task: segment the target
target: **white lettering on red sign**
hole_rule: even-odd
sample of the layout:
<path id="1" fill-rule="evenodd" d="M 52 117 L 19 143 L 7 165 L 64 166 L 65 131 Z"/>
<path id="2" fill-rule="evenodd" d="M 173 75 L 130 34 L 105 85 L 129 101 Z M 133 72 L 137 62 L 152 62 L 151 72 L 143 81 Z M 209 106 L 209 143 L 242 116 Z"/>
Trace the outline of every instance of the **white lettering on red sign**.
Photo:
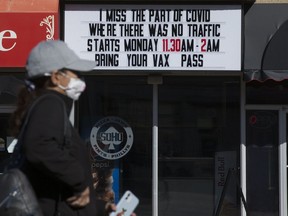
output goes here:
<path id="1" fill-rule="evenodd" d="M 3 40 L 6 39 L 17 39 L 17 35 L 16 32 L 15 32 L 11 30 L 3 30 L 5 31 L 1 31 L 0 34 L 0 51 L 9 51 L 13 49 L 15 47 L 16 43 L 15 41 L 10 47 L 4 47 L 3 44 Z"/>

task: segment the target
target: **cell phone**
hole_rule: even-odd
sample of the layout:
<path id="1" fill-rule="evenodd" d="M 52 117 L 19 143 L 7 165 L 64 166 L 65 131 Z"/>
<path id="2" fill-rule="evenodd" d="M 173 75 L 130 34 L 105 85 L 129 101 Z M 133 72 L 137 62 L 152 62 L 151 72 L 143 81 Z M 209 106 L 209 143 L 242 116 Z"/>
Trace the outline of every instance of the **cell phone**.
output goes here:
<path id="1" fill-rule="evenodd" d="M 116 211 L 111 213 L 110 212 L 110 216 L 130 216 L 133 212 L 139 203 L 139 200 L 131 191 L 127 190 L 121 198 L 120 200 L 116 206 Z"/>

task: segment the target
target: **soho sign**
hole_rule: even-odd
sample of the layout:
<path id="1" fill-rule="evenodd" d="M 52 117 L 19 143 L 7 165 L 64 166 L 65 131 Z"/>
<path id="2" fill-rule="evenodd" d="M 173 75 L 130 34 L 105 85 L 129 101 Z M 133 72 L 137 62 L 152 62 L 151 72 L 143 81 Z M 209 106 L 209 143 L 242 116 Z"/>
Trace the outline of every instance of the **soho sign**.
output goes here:
<path id="1" fill-rule="evenodd" d="M 118 117 L 113 116 L 109 116 L 99 120 L 93 127 L 91 131 L 90 138 L 91 145 L 95 152 L 96 153 L 103 158 L 111 160 L 115 160 L 120 158 L 126 155 L 130 150 L 132 146 L 133 142 L 133 133 L 131 128 L 127 122 L 122 119 Z"/>
<path id="2" fill-rule="evenodd" d="M 9 51 L 13 49 L 15 47 L 16 43 L 15 41 L 10 47 L 4 47 L 3 44 L 3 40 L 6 39 L 17 39 L 17 35 L 16 32 L 15 32 L 11 30 L 3 30 L 5 31 L 1 31 L 0 34 L 0 51 Z"/>

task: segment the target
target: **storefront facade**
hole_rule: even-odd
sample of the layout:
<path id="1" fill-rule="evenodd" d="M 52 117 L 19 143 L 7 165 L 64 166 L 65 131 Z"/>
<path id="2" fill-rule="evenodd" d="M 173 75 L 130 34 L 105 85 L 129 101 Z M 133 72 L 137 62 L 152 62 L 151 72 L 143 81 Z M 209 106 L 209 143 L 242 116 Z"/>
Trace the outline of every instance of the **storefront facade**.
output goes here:
<path id="1" fill-rule="evenodd" d="M 87 84 L 87 90 L 75 105 L 73 121 L 91 152 L 91 170 L 104 173 L 113 172 L 113 188 L 116 202 L 126 190 L 130 190 L 138 196 L 140 202 L 136 210 L 137 215 L 157 216 L 188 215 L 210 216 L 215 215 L 273 215 L 287 216 L 287 161 L 286 134 L 287 112 L 285 107 L 288 98 L 286 81 L 276 76 L 268 77 L 279 82 L 261 80 L 262 74 L 279 74 L 276 70 L 286 71 L 288 67 L 275 68 L 270 62 L 268 67 L 263 69 L 261 59 L 266 46 L 288 17 L 285 12 L 288 4 L 262 5 L 251 2 L 229 2 L 197 4 L 192 2 L 185 2 L 181 5 L 165 4 L 132 4 L 113 3 L 105 4 L 76 1 L 64 1 L 59 3 L 59 32 L 54 39 L 61 38 L 80 56 L 87 59 L 95 60 L 97 66 L 93 72 L 83 75 Z M 17 88 L 21 85 L 24 70 L 23 65 L 6 65 L 0 60 L 1 84 L 0 105 L 2 146 L 0 146 L 2 159 L 8 156 L 7 149 L 12 139 L 6 132 L 8 117 L 15 105 Z M 275 22 L 261 24 L 262 15 L 275 10 L 274 18 Z M 2 87 L 8 81 L 16 85 L 9 85 L 9 91 Z M 266 32 L 264 36 L 260 32 Z"/>
<path id="2" fill-rule="evenodd" d="M 245 119 L 245 123 L 242 124 L 243 140 L 243 162 L 246 162 L 241 166 L 247 170 L 242 170 L 242 182 L 246 182 L 246 196 L 249 209 L 251 213 L 264 212 L 268 212 L 272 215 L 287 215 L 287 121 L 286 113 L 287 97 L 287 71 L 288 65 L 286 60 L 287 52 L 287 23 L 288 17 L 285 11 L 287 10 L 287 4 L 257 4 L 252 6 L 245 16 L 245 21 L 246 25 L 245 32 L 245 43 L 244 72 L 245 89 L 244 109 L 242 121 Z M 261 193 L 263 196 L 256 196 Z"/>

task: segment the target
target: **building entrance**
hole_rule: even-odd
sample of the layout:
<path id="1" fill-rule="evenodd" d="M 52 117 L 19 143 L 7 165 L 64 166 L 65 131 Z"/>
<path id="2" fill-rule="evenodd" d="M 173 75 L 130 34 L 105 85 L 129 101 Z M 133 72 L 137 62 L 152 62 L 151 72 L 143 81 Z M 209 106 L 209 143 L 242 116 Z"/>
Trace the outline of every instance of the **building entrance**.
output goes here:
<path id="1" fill-rule="evenodd" d="M 240 77 L 162 77 L 161 82 L 156 77 L 138 76 L 87 76 L 85 80 L 87 84 L 87 91 L 81 97 L 77 108 L 80 133 L 89 145 L 91 132 L 96 123 L 100 122 L 98 126 L 109 116 L 116 117 L 126 121 L 132 129 L 134 141 L 129 152 L 117 160 L 103 160 L 102 167 L 106 165 L 114 171 L 114 181 L 113 185 L 116 197 L 120 197 L 126 189 L 133 191 L 140 199 L 140 203 L 135 212 L 140 215 L 155 216 L 193 215 L 204 216 L 213 216 L 218 206 L 220 197 L 224 187 L 229 168 L 239 168 L 240 118 Z M 240 201 L 237 191 L 236 182 L 232 182 L 228 185 L 221 210 L 222 214 L 229 216 L 240 215 Z M 114 126 L 115 130 L 122 131 Z M 102 160 L 98 155 L 97 160 Z M 157 160 L 154 159 L 156 153 Z"/>
<path id="2" fill-rule="evenodd" d="M 246 188 L 248 209 L 249 215 L 255 216 L 262 215 L 272 216 L 276 215 L 283 216 L 287 216 L 287 118 L 288 120 L 287 113 L 288 111 L 286 106 L 270 105 L 248 105 L 246 108 L 246 158 L 247 176 L 246 180 L 247 190 Z"/>
<path id="3" fill-rule="evenodd" d="M 245 135 L 244 141 L 245 147 L 242 155 L 247 156 L 242 158 L 244 162 L 243 164 L 248 171 L 243 173 L 243 182 L 242 186 L 246 187 L 248 210 L 252 216 L 265 215 L 270 216 L 287 216 L 287 104 L 288 99 L 287 88 L 287 81 L 276 82 L 272 80 L 268 80 L 264 82 L 250 82 L 246 83 L 246 103 L 245 107 L 246 123 L 242 125 L 246 127 L 243 131 Z"/>

